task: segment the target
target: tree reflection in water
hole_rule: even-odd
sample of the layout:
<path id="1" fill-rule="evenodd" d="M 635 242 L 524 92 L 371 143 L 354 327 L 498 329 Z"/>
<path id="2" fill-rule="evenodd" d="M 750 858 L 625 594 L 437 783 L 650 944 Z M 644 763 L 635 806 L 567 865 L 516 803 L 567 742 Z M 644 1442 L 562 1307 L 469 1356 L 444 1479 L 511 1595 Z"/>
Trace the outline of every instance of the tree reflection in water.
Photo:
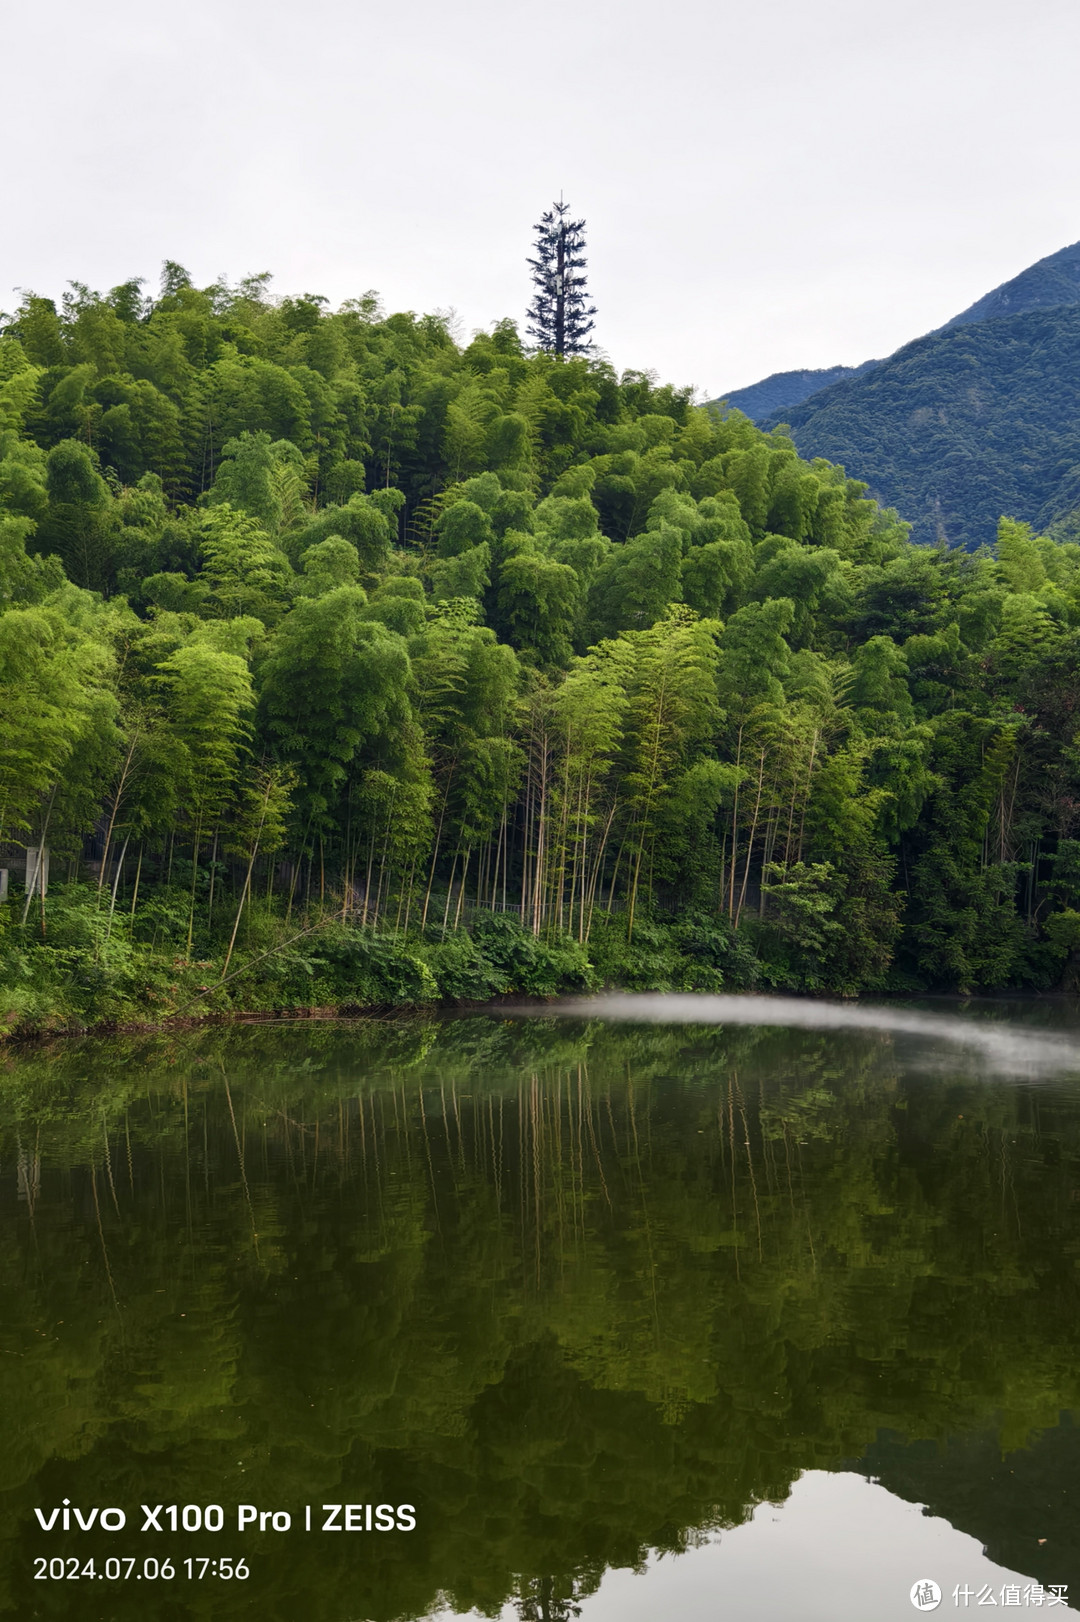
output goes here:
<path id="1" fill-rule="evenodd" d="M 526 1586 L 526 1591 L 515 1596 L 514 1604 L 521 1622 L 568 1622 L 581 1615 L 582 1606 L 576 1602 L 574 1584 L 566 1580 L 547 1576 L 531 1579 Z"/>
<path id="2" fill-rule="evenodd" d="M 185 1596 L 183 1618 L 259 1615 L 260 1622 L 416 1619 L 441 1602 L 492 1617 L 510 1603 L 522 1619 L 576 1616 L 607 1570 L 686 1550 L 701 1534 L 744 1522 L 761 1501 L 782 1502 L 802 1469 L 851 1466 L 882 1433 L 933 1443 L 992 1430 L 996 1448 L 1023 1448 L 1080 1403 L 1074 1327 L 1080 1316 L 1080 1112 L 1074 1092 L 981 1077 L 952 1049 L 938 1072 L 911 1068 L 889 1034 L 502 1021 L 482 1016 L 357 1026 L 247 1027 L 144 1042 L 88 1042 L 9 1058 L 0 1102 L 0 1286 L 4 1288 L 0 1396 L 8 1426 L 0 1468 L 0 1602 L 22 1615 L 68 1616 L 60 1583 L 33 1586 L 30 1555 L 110 1554 L 98 1536 L 45 1537 L 35 1531 L 34 1505 L 143 1503 L 416 1503 L 417 1531 L 356 1539 L 251 1537 L 252 1583 L 235 1602 L 206 1587 Z M 80 1622 L 142 1622 L 138 1589 L 80 1592 Z M 981 1526 L 980 1480 L 949 1494 Z M 172 1560 L 208 1553 L 205 1538 L 176 1536 Z"/>

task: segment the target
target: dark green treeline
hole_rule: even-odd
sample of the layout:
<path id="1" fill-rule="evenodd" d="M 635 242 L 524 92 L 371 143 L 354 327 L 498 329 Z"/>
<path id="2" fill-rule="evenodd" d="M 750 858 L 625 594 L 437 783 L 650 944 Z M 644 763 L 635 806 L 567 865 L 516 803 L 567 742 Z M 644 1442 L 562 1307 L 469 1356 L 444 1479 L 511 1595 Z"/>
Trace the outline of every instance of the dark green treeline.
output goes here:
<path id="1" fill-rule="evenodd" d="M 32 1582 L 32 1555 L 146 1553 L 146 1540 L 35 1535 L 33 1505 L 246 1502 L 294 1511 L 305 1502 L 415 1503 L 418 1531 L 379 1538 L 170 1537 L 169 1554 L 246 1554 L 255 1574 L 249 1584 L 155 1589 L 155 1617 L 188 1615 L 387 1619 L 423 1615 L 441 1595 L 492 1615 L 509 1595 L 587 1593 L 607 1568 L 686 1547 L 695 1533 L 737 1524 L 809 1468 L 849 1467 L 881 1433 L 936 1442 L 992 1430 L 1001 1449 L 1021 1449 L 1080 1401 L 1075 1353 L 1080 1115 L 1068 1095 L 989 1081 L 964 1070 L 913 1073 L 883 1036 L 507 1024 L 476 1018 L 381 1027 L 239 1028 L 150 1045 L 79 1043 L 9 1063 L 0 1095 L 4 1292 L 1 1606 L 35 1616 L 71 1615 L 72 1585 Z M 80 1617 L 145 1615 L 135 1587 L 79 1586 Z M 1060 1579 L 1066 1548 L 1039 1549 L 1040 1521 L 1010 1551 L 1021 1568 Z M 972 1520 L 992 1511 L 975 1472 L 965 1486 Z"/>
<path id="2" fill-rule="evenodd" d="M 331 312 L 319 297 L 272 299 L 264 278 L 199 290 L 172 264 L 155 301 L 132 282 L 103 297 L 76 285 L 62 307 L 29 296 L 0 335 L 0 855 L 14 876 L 0 940 L 3 1026 L 169 1011 L 228 976 L 213 1006 L 353 1000 L 470 994 L 529 983 L 502 960 L 529 945 L 469 946 L 474 918 L 495 914 L 559 953 L 548 980 L 714 987 L 755 983 L 810 991 L 1059 984 L 1080 941 L 1080 756 L 1077 751 L 1080 550 L 1004 521 L 996 549 L 966 556 L 911 545 L 904 525 L 833 465 L 801 462 L 787 438 L 694 406 L 689 394 L 595 361 L 526 354 L 510 322 L 459 346 L 442 317 L 383 316 L 371 296 Z M 49 894 L 20 889 L 24 848 L 50 850 Z M 275 954 L 302 929 L 317 937 L 300 968 Z M 345 935 L 325 952 L 319 926 L 332 917 Z"/>

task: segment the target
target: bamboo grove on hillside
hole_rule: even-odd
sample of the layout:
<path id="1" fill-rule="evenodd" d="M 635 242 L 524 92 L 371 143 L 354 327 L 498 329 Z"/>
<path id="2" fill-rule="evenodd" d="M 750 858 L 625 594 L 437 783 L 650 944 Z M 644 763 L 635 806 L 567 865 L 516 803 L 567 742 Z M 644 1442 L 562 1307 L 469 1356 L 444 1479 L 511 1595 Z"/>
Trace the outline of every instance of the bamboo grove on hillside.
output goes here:
<path id="1" fill-rule="evenodd" d="M 787 439 L 598 360 L 526 353 L 509 322 L 460 346 L 441 317 L 383 316 L 371 295 L 332 314 L 318 298 L 274 300 L 263 279 L 199 290 L 172 264 L 156 301 L 131 282 L 103 298 L 76 285 L 62 308 L 29 296 L 0 336 L 0 861 L 13 874 L 0 935 L 7 1026 L 43 1017 L 42 979 L 84 986 L 82 1009 L 175 1004 L 177 988 L 233 979 L 237 963 L 288 960 L 287 943 L 323 930 L 410 963 L 400 995 L 478 995 L 528 981 L 519 964 L 544 945 L 575 983 L 787 986 L 806 990 L 1058 984 L 1080 942 L 1079 546 L 1057 544 L 1005 519 L 996 548 L 969 555 L 911 545 L 905 525 L 833 465 L 801 462 Z M 265 994 L 301 1002 L 318 994 L 322 946 L 292 981 Z M 500 933 L 502 959 L 469 945 Z"/>

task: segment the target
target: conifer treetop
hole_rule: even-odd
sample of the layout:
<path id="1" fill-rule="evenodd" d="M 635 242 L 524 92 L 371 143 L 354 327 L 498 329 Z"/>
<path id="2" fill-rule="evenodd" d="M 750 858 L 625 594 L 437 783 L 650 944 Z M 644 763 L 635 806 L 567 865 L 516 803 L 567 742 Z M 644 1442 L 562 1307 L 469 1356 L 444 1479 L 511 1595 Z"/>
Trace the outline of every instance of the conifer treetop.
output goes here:
<path id="1" fill-rule="evenodd" d="M 585 253 L 585 219 L 568 219 L 569 207 L 560 197 L 534 227 L 536 256 L 529 259 L 535 291 L 527 316 L 527 331 L 540 348 L 562 357 L 588 354 L 593 348 L 588 335 L 593 331 L 596 309 L 588 301 Z"/>

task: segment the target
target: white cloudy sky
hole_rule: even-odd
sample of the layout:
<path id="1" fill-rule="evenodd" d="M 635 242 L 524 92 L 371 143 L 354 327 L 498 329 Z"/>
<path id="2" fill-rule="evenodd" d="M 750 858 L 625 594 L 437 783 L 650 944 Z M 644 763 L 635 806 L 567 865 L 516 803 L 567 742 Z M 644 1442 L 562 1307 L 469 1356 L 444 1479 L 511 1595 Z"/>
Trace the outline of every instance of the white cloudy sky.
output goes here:
<path id="1" fill-rule="evenodd" d="M 591 290 L 600 311 L 596 336 L 612 360 L 714 393 L 789 367 L 859 362 L 935 326 L 1028 263 L 1080 237 L 1080 127 L 1076 118 L 1080 17 L 1070 0 L 675 0 L 551 0 L 539 7 L 508 0 L 193 0 L 166 7 L 157 0 L 57 0 L 6 8 L 0 126 L 6 156 L 0 266 L 0 308 L 14 308 L 17 286 L 57 296 L 69 277 L 103 289 L 136 274 L 155 284 L 162 258 L 180 259 L 198 282 L 272 269 L 277 291 L 320 291 L 336 301 L 376 287 L 389 308 L 457 308 L 465 331 L 525 310 L 530 226 L 559 189 L 588 222 Z"/>

